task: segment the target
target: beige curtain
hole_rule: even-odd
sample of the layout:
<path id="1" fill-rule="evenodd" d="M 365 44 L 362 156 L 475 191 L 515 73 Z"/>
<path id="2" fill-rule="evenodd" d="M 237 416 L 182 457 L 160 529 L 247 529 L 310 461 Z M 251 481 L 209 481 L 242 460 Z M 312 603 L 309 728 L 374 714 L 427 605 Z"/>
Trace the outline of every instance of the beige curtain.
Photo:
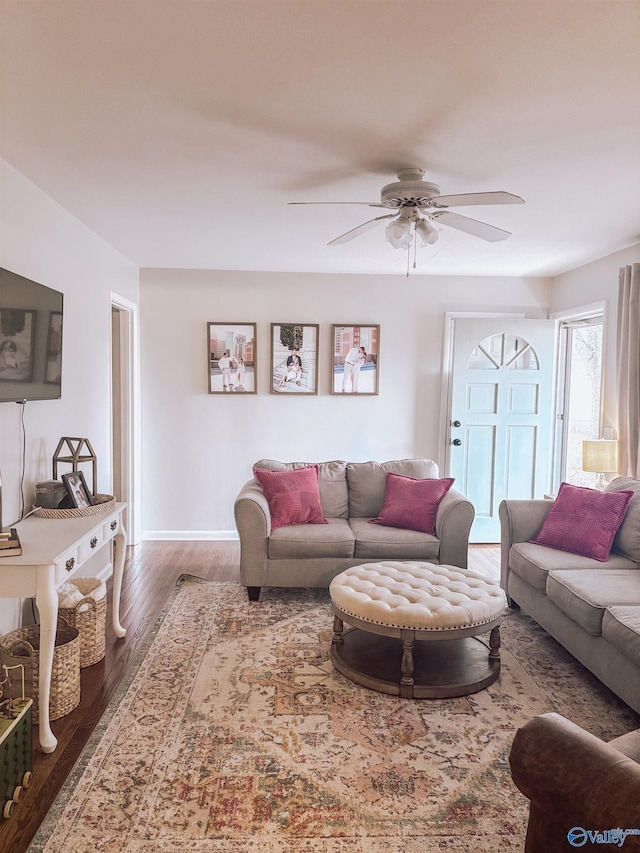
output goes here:
<path id="1" fill-rule="evenodd" d="M 619 467 L 619 475 L 640 478 L 640 262 L 620 268 L 617 337 L 618 407 Z"/>

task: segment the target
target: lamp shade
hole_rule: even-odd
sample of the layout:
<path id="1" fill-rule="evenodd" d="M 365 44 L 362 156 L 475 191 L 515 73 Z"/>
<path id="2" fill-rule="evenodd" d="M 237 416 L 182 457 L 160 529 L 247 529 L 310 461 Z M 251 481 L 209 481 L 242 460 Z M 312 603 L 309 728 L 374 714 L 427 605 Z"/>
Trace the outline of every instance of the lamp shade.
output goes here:
<path id="1" fill-rule="evenodd" d="M 582 469 L 587 472 L 606 473 L 617 473 L 618 469 L 618 440 L 599 439 L 601 440 L 587 440 L 583 441 L 582 457 Z"/>
<path id="2" fill-rule="evenodd" d="M 436 243 L 439 236 L 440 230 L 432 226 L 430 222 L 425 219 L 420 219 L 416 224 L 415 229 L 421 238 L 421 242 L 423 247 L 430 244 L 432 245 Z"/>
<path id="3" fill-rule="evenodd" d="M 408 248 L 412 240 L 411 223 L 407 218 L 400 216 L 387 225 L 385 231 L 387 241 L 395 248 Z"/>

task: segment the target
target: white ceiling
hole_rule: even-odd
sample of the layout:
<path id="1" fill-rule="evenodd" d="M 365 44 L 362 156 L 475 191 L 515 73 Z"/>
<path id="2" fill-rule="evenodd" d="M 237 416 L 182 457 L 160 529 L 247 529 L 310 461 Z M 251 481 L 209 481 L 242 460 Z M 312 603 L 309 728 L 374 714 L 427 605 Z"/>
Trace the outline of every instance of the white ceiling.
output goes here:
<path id="1" fill-rule="evenodd" d="M 444 194 L 505 190 L 524 197 L 526 206 L 468 207 L 460 212 L 514 232 L 507 242 L 492 244 L 450 229 L 419 274 L 554 275 L 640 241 L 640 3 L 635 0 L 205 0 L 0 0 L 0 73 L 2 77 L 1 154 L 5 160 L 139 266 L 349 273 L 404 273 L 408 256 L 385 243 L 383 224 L 348 244 L 327 248 L 326 242 L 382 211 L 364 206 L 287 206 L 287 201 L 378 201 L 381 185 L 394 181 L 397 168 L 419 165 Z"/>

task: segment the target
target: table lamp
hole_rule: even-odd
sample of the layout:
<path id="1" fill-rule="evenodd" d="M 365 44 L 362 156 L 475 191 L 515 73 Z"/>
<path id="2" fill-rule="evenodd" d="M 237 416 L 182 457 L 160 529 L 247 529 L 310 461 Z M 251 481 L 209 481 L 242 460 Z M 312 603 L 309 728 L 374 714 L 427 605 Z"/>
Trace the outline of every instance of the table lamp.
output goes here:
<path id="1" fill-rule="evenodd" d="M 582 470 L 586 472 L 593 472 L 597 474 L 595 486 L 597 490 L 604 491 L 606 486 L 605 473 L 618 473 L 618 440 L 600 439 L 598 440 L 584 440 L 582 444 Z"/>

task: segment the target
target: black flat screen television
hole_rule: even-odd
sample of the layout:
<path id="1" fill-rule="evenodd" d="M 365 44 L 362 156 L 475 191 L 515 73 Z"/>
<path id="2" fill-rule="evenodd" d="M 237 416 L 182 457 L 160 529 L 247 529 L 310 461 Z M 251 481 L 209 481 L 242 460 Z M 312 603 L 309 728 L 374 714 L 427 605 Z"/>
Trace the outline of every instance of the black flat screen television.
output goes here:
<path id="1" fill-rule="evenodd" d="M 0 267 L 0 402 L 16 402 L 57 399 L 61 398 L 63 298 L 62 293 Z"/>

